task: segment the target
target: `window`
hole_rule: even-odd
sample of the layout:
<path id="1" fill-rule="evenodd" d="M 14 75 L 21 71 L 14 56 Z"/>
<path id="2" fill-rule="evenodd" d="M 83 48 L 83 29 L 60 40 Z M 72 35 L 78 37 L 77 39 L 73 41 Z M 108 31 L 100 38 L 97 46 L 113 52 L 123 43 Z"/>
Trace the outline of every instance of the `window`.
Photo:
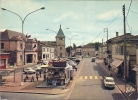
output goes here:
<path id="1" fill-rule="evenodd" d="M 123 55 L 123 46 L 121 46 L 120 50 L 120 54 Z"/>
<path id="2" fill-rule="evenodd" d="M 59 40 L 62 40 L 62 38 L 59 38 Z"/>
<path id="3" fill-rule="evenodd" d="M 45 52 L 45 48 L 43 48 L 43 52 Z"/>
<path id="4" fill-rule="evenodd" d="M 43 58 L 45 58 L 45 54 L 43 54 Z"/>
<path id="5" fill-rule="evenodd" d="M 22 50 L 22 44 L 21 42 L 20 47 Z"/>
<path id="6" fill-rule="evenodd" d="M 22 62 L 22 55 L 20 55 L 20 59 Z"/>
<path id="7" fill-rule="evenodd" d="M 1 43 L 1 49 L 4 49 L 4 43 Z"/>
<path id="8" fill-rule="evenodd" d="M 48 53 L 48 49 L 47 47 L 47 51 Z"/>
<path id="9" fill-rule="evenodd" d="M 62 47 L 60 47 L 60 50 L 62 50 Z"/>

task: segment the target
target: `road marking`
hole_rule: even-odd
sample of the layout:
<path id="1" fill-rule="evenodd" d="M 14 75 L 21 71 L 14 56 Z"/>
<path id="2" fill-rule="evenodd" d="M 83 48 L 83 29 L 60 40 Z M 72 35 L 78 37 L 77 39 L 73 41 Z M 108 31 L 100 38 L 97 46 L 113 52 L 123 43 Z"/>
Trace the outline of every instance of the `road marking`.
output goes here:
<path id="1" fill-rule="evenodd" d="M 81 79 L 84 77 L 80 76 L 80 80 Z"/>
<path id="2" fill-rule="evenodd" d="M 87 76 L 85 76 L 85 79 L 87 79 Z"/>
<path id="3" fill-rule="evenodd" d="M 98 79 L 96 75 L 95 78 L 96 79 Z"/>
<path id="4" fill-rule="evenodd" d="M 102 75 L 101 77 L 100 75 L 100 79 L 103 79 Z"/>
<path id="5" fill-rule="evenodd" d="M 90 76 L 90 79 L 92 79 L 92 76 Z"/>

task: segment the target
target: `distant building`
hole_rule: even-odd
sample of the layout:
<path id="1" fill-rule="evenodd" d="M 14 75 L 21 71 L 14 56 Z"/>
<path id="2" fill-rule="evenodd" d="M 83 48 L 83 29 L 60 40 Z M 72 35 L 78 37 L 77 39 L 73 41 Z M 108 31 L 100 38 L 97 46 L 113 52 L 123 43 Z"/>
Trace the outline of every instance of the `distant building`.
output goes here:
<path id="1" fill-rule="evenodd" d="M 81 49 L 81 54 L 84 56 L 89 56 L 94 57 L 95 55 L 95 47 L 91 46 L 88 46 L 84 45 Z"/>
<path id="2" fill-rule="evenodd" d="M 40 46 L 41 45 L 49 46 L 55 48 L 54 54 L 55 52 L 55 57 L 66 57 L 65 43 L 65 36 L 61 28 L 61 24 L 58 32 L 55 38 L 56 38 L 56 41 L 38 41 L 38 45 Z M 41 48 L 38 48 L 38 52 L 42 52 L 41 51 Z M 39 53 L 38 58 L 41 59 L 40 54 L 41 53 Z"/>

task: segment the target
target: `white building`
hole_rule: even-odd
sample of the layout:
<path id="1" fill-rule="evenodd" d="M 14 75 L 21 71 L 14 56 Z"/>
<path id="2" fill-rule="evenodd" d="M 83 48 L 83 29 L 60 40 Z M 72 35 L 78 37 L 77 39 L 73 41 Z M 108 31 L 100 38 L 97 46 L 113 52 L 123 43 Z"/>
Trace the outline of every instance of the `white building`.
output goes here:
<path id="1" fill-rule="evenodd" d="M 47 61 L 51 60 L 55 58 L 54 51 L 55 53 L 55 48 L 53 47 L 46 46 L 42 46 L 42 56 L 41 56 L 43 61 Z"/>

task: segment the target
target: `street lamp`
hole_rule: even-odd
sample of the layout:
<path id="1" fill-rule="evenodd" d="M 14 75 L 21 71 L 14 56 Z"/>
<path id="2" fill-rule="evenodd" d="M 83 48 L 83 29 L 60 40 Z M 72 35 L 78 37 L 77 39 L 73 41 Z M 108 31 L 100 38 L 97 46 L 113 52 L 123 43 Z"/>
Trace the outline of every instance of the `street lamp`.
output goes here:
<path id="1" fill-rule="evenodd" d="M 21 77 L 21 86 L 24 85 L 23 80 L 23 56 L 24 52 L 23 45 L 23 28 L 26 17 L 31 14 L 39 10 L 41 10 L 45 9 L 45 7 L 41 7 L 43 8 L 40 8 L 29 13 L 23 18 L 25 19 L 22 19 L 20 15 L 14 12 L 4 8 L 2 8 L 2 10 L 10 12 L 16 15 L 21 19 L 22 23 L 22 64 Z"/>
<path id="2" fill-rule="evenodd" d="M 70 40 L 70 58 L 72 56 L 71 53 L 71 39 L 76 36 L 77 36 L 79 35 L 75 35 L 71 37 L 69 37 L 65 36 Z"/>
<path id="3" fill-rule="evenodd" d="M 58 34 L 56 31 L 48 29 L 45 29 L 53 32 L 57 34 Z M 57 57 L 58 55 L 58 42 L 57 44 Z M 65 30 L 70 28 L 64 28 L 66 29 L 62 29 Z"/>

